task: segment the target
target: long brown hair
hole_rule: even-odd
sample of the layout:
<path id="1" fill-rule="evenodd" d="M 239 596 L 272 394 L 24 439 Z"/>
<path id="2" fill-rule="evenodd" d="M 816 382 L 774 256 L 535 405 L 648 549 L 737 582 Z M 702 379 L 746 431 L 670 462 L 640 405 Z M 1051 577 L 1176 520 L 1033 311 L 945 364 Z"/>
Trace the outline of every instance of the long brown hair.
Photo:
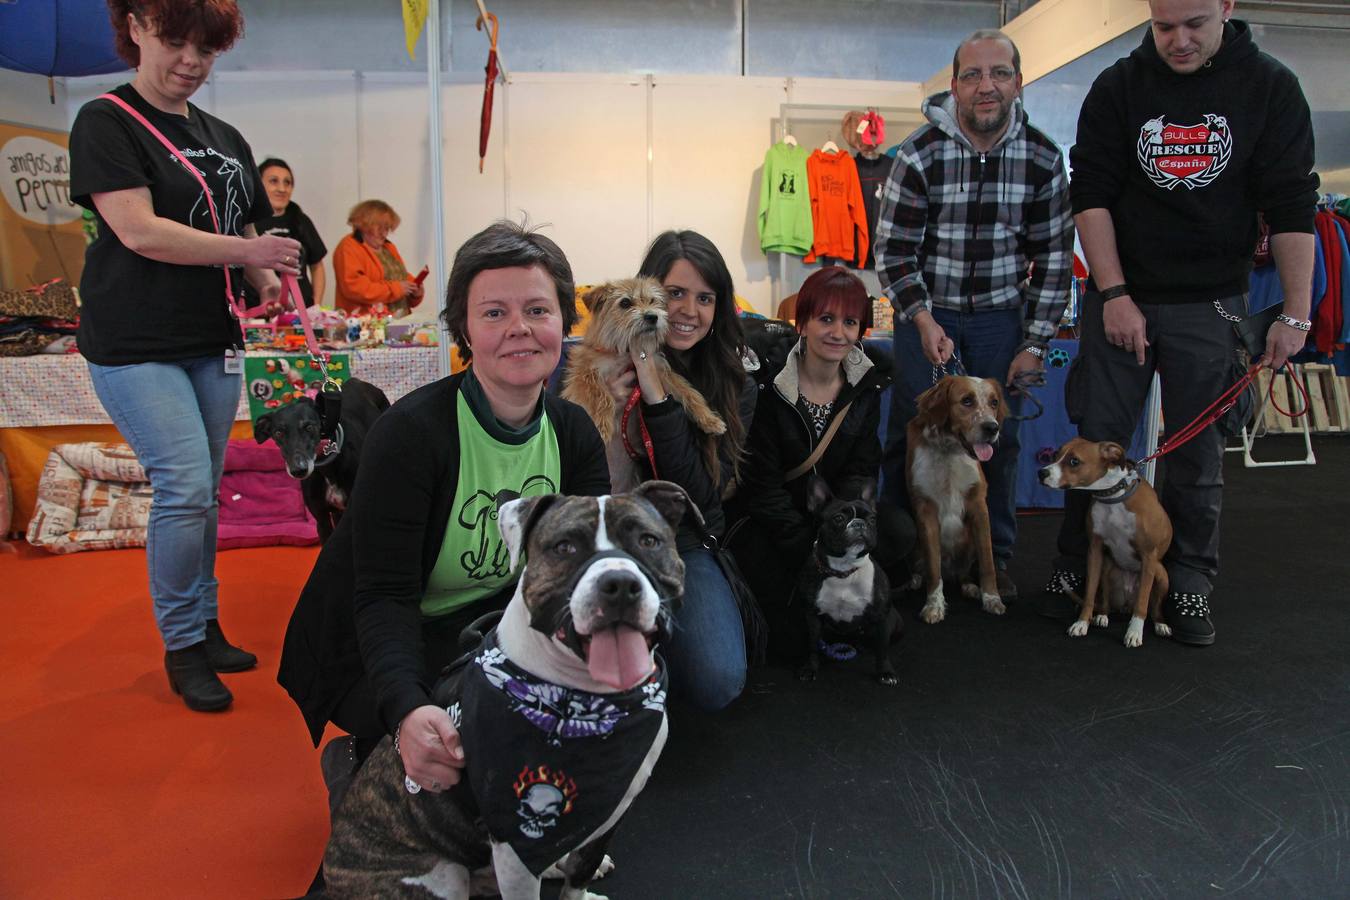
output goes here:
<path id="1" fill-rule="evenodd" d="M 740 400 L 746 376 L 742 360 L 745 339 L 735 302 L 732 278 L 722 256 L 712 242 L 697 232 L 671 230 L 658 236 L 647 251 L 637 274 L 664 282 L 676 260 L 688 261 L 715 293 L 714 319 L 711 332 L 681 356 L 669 354 L 672 367 L 695 386 L 726 423 L 727 431 L 722 436 L 702 434 L 700 438 L 713 483 L 721 485 L 719 457 L 729 460 L 734 480 L 744 452 L 747 428 L 740 415 Z"/>

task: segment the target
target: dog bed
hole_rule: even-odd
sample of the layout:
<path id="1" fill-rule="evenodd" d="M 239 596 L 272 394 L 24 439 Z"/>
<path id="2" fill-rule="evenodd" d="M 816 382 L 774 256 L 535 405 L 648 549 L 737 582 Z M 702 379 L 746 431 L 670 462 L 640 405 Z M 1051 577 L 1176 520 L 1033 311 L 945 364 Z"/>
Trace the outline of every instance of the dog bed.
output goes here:
<path id="1" fill-rule="evenodd" d="M 217 542 L 218 549 L 278 545 L 310 545 L 318 542 L 317 526 L 305 507 L 299 482 L 288 475 L 279 449 L 271 442 L 261 445 L 247 438 L 229 441 L 220 491 L 220 506 Z"/>
<path id="2" fill-rule="evenodd" d="M 152 492 L 143 470 L 129 446 L 123 443 L 92 443 L 58 444 L 49 455 L 40 479 L 34 512 L 26 535 L 29 543 L 58 554 L 87 550 L 144 547 Z M 217 546 L 222 549 L 279 544 L 305 545 L 317 542 L 317 529 L 305 510 L 298 483 L 288 477 L 276 447 L 259 446 L 248 440 L 230 440 L 222 482 Z"/>

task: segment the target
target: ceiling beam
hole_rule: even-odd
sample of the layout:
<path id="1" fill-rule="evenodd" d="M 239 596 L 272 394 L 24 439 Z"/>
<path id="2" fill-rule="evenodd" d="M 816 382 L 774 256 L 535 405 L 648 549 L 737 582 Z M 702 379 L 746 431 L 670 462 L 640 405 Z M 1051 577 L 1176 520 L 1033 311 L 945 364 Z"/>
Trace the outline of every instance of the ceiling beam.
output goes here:
<path id="1" fill-rule="evenodd" d="M 1004 25 L 1002 30 L 1017 43 L 1020 52 L 1024 84 L 1029 84 L 1149 20 L 1149 9 L 1146 0 L 1041 0 Z M 945 66 L 924 82 L 923 97 L 949 88 L 952 75 L 950 66 Z"/>

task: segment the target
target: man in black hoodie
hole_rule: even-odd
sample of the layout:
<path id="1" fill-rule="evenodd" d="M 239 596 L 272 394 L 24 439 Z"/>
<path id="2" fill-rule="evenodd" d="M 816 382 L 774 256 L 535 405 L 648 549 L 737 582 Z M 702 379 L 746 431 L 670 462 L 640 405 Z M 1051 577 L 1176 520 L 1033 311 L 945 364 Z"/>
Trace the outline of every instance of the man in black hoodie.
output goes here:
<path id="1" fill-rule="evenodd" d="M 1093 279 L 1083 305 L 1081 350 L 1066 390 L 1066 405 L 1083 438 L 1129 443 L 1155 370 L 1161 377 L 1164 421 L 1171 434 L 1190 422 L 1236 380 L 1242 369 L 1230 317 L 1244 315 L 1259 210 L 1270 225 L 1272 246 L 1285 295 L 1284 314 L 1268 332 L 1263 365 L 1276 370 L 1302 347 L 1308 328 L 1317 190 L 1310 112 L 1296 77 L 1283 64 L 1258 50 L 1246 23 L 1230 19 L 1234 0 L 1150 0 L 1151 26 L 1138 49 L 1103 72 L 1092 86 L 1080 112 L 1076 145 L 1071 152 L 1073 213 Z M 1171 586 L 1163 612 L 1176 640 L 1201 647 L 1215 641 L 1208 600 L 1217 571 L 1224 435 L 1216 424 L 1166 456 L 1161 498 L 1175 529 L 1166 562 Z M 1081 589 L 1087 545 L 1086 513 L 1091 499 L 1086 492 L 1070 492 L 1059 539 L 1060 556 L 1047 591 L 1046 614 L 1066 612 L 1065 588 Z"/>

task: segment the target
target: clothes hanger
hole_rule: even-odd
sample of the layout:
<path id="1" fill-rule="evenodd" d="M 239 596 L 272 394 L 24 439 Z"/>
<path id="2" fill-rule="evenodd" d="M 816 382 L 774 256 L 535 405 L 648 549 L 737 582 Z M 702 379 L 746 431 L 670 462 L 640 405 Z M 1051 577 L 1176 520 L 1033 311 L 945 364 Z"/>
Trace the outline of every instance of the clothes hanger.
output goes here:
<path id="1" fill-rule="evenodd" d="M 833 140 L 828 140 L 820 148 L 823 153 L 836 154 L 840 152 L 838 147 Z"/>
<path id="2" fill-rule="evenodd" d="M 798 141 L 793 135 L 789 134 L 785 134 L 783 138 L 783 143 L 790 146 L 798 146 Z"/>

